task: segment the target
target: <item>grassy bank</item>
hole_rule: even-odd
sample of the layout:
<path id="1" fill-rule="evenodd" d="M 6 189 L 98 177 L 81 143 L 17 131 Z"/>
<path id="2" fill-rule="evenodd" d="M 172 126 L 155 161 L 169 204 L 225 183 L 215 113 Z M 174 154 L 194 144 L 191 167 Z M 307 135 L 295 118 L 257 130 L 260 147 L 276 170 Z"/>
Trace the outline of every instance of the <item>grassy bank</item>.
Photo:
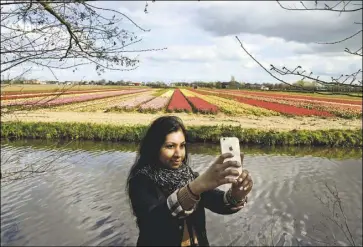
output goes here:
<path id="1" fill-rule="evenodd" d="M 288 145 L 295 146 L 299 145 L 322 146 L 329 146 L 362 147 L 362 130 L 316 130 L 312 131 L 306 130 L 280 131 L 267 131 L 255 129 L 246 129 L 236 126 L 193 126 L 188 128 L 188 140 L 193 143 L 198 142 L 205 142 L 218 143 L 221 136 L 235 136 L 239 138 L 241 143 L 248 144 L 277 145 Z M 148 127 L 143 125 L 127 126 L 118 126 L 102 124 L 80 123 L 56 123 L 34 122 L 1 122 L 1 137 L 9 139 L 66 139 L 89 140 L 122 141 L 130 141 L 135 142 L 140 141 Z"/>
<path id="2" fill-rule="evenodd" d="M 9 140 L 1 139 L 1 145 L 5 145 L 17 148 L 27 147 L 31 146 L 32 149 L 43 150 L 56 150 L 79 151 L 79 150 L 95 152 L 113 152 L 117 151 L 122 152 L 137 152 L 139 147 L 139 142 L 128 142 L 120 141 L 116 142 L 106 141 L 80 140 L 54 140 L 32 139 Z M 343 160 L 350 159 L 361 159 L 362 155 L 362 150 L 361 148 L 316 146 L 271 146 L 263 145 L 241 144 L 241 149 L 245 155 L 254 156 L 267 155 L 288 156 L 301 157 L 305 156 L 320 157 L 331 159 Z M 190 155 L 209 155 L 216 156 L 220 154 L 220 145 L 216 143 L 190 143 L 188 146 Z"/>

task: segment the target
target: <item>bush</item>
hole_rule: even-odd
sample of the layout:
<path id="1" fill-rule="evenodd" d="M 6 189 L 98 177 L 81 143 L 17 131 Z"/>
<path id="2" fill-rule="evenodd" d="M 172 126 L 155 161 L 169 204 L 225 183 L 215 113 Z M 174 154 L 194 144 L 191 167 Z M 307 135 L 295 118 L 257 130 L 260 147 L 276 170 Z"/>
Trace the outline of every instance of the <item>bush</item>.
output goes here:
<path id="1" fill-rule="evenodd" d="M 312 131 L 306 130 L 279 131 L 269 130 L 268 131 L 256 129 L 244 129 L 238 126 L 219 126 L 192 126 L 188 128 L 188 133 L 187 140 L 190 142 L 205 142 L 218 143 L 221 136 L 236 136 L 242 144 L 259 144 L 272 146 L 277 145 L 284 145 L 297 146 L 301 145 L 310 146 L 327 146 L 362 147 L 362 129 L 352 130 L 316 130 Z M 85 123 L 55 123 L 33 122 L 2 122 L 1 127 L 1 137 L 8 139 L 66 139 L 89 140 L 116 141 L 123 141 L 136 142 L 140 141 L 146 132 L 148 126 L 144 125 L 132 125 L 134 126 L 125 125 L 117 126 L 117 125 Z"/>

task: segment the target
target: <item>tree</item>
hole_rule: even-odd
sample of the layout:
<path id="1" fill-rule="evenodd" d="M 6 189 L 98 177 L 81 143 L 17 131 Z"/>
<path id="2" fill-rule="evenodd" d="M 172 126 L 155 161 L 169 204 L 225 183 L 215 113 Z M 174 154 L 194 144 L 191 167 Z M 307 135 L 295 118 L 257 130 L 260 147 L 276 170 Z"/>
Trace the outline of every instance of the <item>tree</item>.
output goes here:
<path id="1" fill-rule="evenodd" d="M 284 67 L 281 69 L 271 64 L 269 70 L 264 66 L 252 55 L 246 50 L 238 36 L 236 36 L 237 41 L 240 43 L 241 47 L 247 55 L 248 55 L 263 69 L 274 78 L 280 82 L 305 91 L 312 91 L 314 90 L 305 88 L 300 85 L 294 85 L 276 76 L 274 72 L 279 76 L 294 75 L 300 77 L 302 82 L 303 80 L 308 79 L 321 86 L 328 87 L 336 87 L 345 88 L 345 91 L 351 91 L 362 92 L 362 68 L 353 73 L 343 73 L 338 77 L 332 77 L 328 80 L 321 79 L 319 75 L 315 76 L 313 72 L 307 73 L 301 66 L 291 69 Z M 297 7 L 291 8 L 286 6 L 278 0 L 277 3 L 284 9 L 291 11 L 329 11 L 336 12 L 340 14 L 350 14 L 358 12 L 362 12 L 363 6 L 362 2 L 356 1 L 333 1 L 329 2 L 316 0 L 313 7 L 308 7 L 307 3 L 300 1 L 301 7 L 295 8 Z M 360 37 L 357 35 L 362 35 L 362 23 L 360 19 L 360 22 L 354 22 L 353 25 L 357 25 L 357 31 L 347 37 L 342 37 L 342 39 L 319 44 L 331 45 L 339 43 L 343 43 L 349 40 Z M 362 46 L 357 48 L 347 47 L 343 50 L 352 56 L 362 57 Z"/>
<path id="2" fill-rule="evenodd" d="M 80 66 L 90 64 L 94 66 L 95 71 L 99 74 L 108 70 L 133 70 L 137 68 L 139 61 L 137 55 L 126 55 L 162 49 L 132 50 L 129 47 L 143 40 L 125 26 L 131 23 L 138 31 L 145 32 L 151 31 L 141 27 L 126 15 L 116 10 L 97 7 L 93 2 L 84 0 L 62 1 L 31 0 L 26 1 L 12 0 L 1 3 L 1 76 L 21 66 L 26 68 L 24 73 L 28 72 L 33 66 L 48 68 L 55 76 L 53 69 L 66 69 L 75 71 Z"/>
<path id="3" fill-rule="evenodd" d="M 24 75 L 35 66 L 50 70 L 58 82 L 58 79 L 53 70 L 55 69 L 76 71 L 82 65 L 93 65 L 95 73 L 100 74 L 108 70 L 124 71 L 137 69 L 139 61 L 136 53 L 151 51 L 162 50 L 164 49 L 149 49 L 141 50 L 129 49 L 133 45 L 139 43 L 142 39 L 137 36 L 133 28 L 140 32 L 147 32 L 151 31 L 141 27 L 126 15 L 116 10 L 98 7 L 94 2 L 83 0 L 57 1 L 36 0 L 12 0 L 8 1 L 1 1 L 0 6 L 1 29 L 0 36 L 1 67 L 0 72 L 2 80 L 7 81 L 7 85 L 1 85 L 2 88 L 14 83 L 21 83 Z M 36 162 L 14 170 L 3 170 L 6 165 L 10 163 L 14 157 L 10 155 L 7 159 L 1 159 L 1 180 L 14 181 L 52 170 L 51 165 L 58 157 L 50 156 L 46 163 Z M 46 103 L 60 96 L 66 91 L 72 89 L 75 85 L 69 87 L 64 86 L 56 95 L 37 99 L 33 106 L 40 102 Z M 13 110 L 6 107 L 1 107 L 1 117 L 5 114 L 12 114 Z M 103 80 L 99 82 L 90 81 L 92 84 L 107 83 Z M 1 90 L 2 97 L 5 90 Z M 27 110 L 32 106 L 27 105 Z"/>

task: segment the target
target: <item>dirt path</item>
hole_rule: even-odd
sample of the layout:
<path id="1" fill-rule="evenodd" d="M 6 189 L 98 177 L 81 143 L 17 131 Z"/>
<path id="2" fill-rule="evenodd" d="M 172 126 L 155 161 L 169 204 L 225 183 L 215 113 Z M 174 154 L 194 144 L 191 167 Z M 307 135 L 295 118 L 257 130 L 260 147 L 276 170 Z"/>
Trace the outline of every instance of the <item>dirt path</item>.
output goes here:
<path id="1" fill-rule="evenodd" d="M 254 128 L 266 130 L 270 129 L 279 130 L 305 129 L 309 130 L 324 129 L 347 129 L 362 128 L 362 119 L 351 120 L 343 119 L 325 119 L 314 117 L 284 117 L 280 116 L 266 117 L 249 116 L 243 117 L 231 117 L 223 114 L 213 115 L 205 115 L 181 113 L 167 114 L 179 116 L 182 119 L 186 126 L 207 125 L 240 125 L 244 128 Z M 99 123 L 121 125 L 148 124 L 158 117 L 166 114 L 120 113 L 86 112 L 55 112 L 42 110 L 27 112 L 18 112 L 3 116 L 1 121 L 12 121 L 17 120 L 29 122 L 29 121 L 50 122 L 82 122 Z"/>

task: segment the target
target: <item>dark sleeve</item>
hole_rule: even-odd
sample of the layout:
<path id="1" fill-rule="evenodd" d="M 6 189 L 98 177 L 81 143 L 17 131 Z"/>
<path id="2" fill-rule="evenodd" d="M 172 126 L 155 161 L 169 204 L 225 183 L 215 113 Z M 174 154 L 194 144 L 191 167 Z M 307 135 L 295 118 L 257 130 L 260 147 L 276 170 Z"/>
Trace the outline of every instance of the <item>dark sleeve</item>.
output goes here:
<path id="1" fill-rule="evenodd" d="M 161 219 L 170 218 L 174 217 L 181 218 L 185 217 L 190 214 L 193 210 L 189 211 L 185 211 L 181 206 L 178 201 L 177 194 L 177 190 L 173 193 L 167 198 L 159 197 L 154 184 L 144 176 L 139 176 L 130 180 L 130 197 L 132 206 L 134 210 L 136 217 L 140 220 L 145 221 L 152 221 L 155 225 Z"/>
<path id="2" fill-rule="evenodd" d="M 233 207 L 227 203 L 224 197 L 225 196 L 225 192 L 217 188 L 216 189 L 204 192 L 201 196 L 201 201 L 205 208 L 209 209 L 210 210 L 215 213 L 225 215 L 232 214 L 237 212 L 243 207 Z"/>
<path id="3" fill-rule="evenodd" d="M 225 192 L 217 188 L 216 189 L 208 191 L 205 192 L 201 194 L 201 204 L 206 208 L 210 210 L 215 213 L 225 215 L 232 214 L 238 212 L 242 207 L 233 207 L 227 203 L 225 196 Z M 193 172 L 196 179 L 200 174 L 198 172 Z"/>

